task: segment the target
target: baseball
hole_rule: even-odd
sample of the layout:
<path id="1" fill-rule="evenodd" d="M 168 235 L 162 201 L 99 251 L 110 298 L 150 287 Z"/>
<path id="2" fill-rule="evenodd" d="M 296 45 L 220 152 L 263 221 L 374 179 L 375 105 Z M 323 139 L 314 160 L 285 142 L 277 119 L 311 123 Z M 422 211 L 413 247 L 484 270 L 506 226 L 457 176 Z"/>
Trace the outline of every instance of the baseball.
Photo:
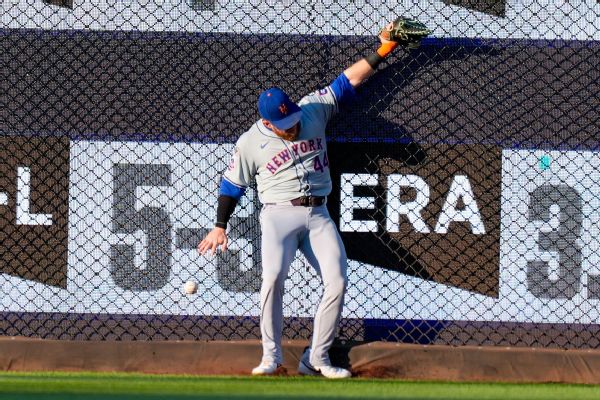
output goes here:
<path id="1" fill-rule="evenodd" d="M 188 280 L 185 284 L 184 287 L 185 293 L 188 294 L 195 294 L 197 291 L 197 284 L 196 282 L 192 280 Z"/>

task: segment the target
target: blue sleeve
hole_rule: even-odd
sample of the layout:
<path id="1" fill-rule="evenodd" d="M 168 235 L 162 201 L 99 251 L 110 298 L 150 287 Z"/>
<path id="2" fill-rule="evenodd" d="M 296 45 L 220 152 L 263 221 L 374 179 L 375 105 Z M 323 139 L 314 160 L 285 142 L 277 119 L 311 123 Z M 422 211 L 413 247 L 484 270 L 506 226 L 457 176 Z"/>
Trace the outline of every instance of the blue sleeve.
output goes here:
<path id="1" fill-rule="evenodd" d="M 246 190 L 246 188 L 241 186 L 236 185 L 225 178 L 223 178 L 221 182 L 219 191 L 219 195 L 223 195 L 231 197 L 238 200 L 242 197 Z"/>
<path id="2" fill-rule="evenodd" d="M 351 101 L 355 99 L 357 95 L 355 89 L 350 82 L 344 73 L 341 73 L 332 83 L 330 86 L 337 99 L 338 103 L 346 103 Z"/>

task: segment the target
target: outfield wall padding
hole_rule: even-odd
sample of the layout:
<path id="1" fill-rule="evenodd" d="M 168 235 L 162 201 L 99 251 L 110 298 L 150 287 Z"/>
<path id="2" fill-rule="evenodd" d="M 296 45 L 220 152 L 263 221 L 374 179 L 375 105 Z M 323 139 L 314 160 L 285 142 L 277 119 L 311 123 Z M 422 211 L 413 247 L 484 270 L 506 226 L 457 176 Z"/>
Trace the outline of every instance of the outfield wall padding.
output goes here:
<path id="1" fill-rule="evenodd" d="M 382 342 L 373 342 L 351 346 L 334 346 L 331 352 L 333 362 L 351 369 L 355 377 L 468 382 L 482 381 L 491 382 L 554 382 L 588 384 L 600 384 L 600 350 L 560 350 L 527 348 L 419 345 Z M 163 374 L 215 375 L 248 375 L 253 367 L 260 361 L 261 346 L 258 340 L 236 341 L 105 341 L 95 342 L 35 339 L 1 338 L 0 343 L 0 368 L 5 371 L 67 371 L 128 372 Z M 287 341 L 283 344 L 285 361 L 281 373 L 285 375 L 296 375 L 298 362 L 308 341 Z"/>

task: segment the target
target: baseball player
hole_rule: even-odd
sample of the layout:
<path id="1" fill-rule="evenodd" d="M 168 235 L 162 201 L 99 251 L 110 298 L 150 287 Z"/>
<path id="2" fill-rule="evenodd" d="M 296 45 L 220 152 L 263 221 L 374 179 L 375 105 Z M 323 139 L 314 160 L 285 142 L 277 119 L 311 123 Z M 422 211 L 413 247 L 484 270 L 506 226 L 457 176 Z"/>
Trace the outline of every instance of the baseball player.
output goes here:
<path id="1" fill-rule="evenodd" d="M 209 251 L 214 254 L 219 246 L 225 252 L 228 242 L 226 227 L 238 201 L 252 181 L 256 178 L 259 199 L 263 205 L 260 216 L 262 249 L 262 284 L 260 294 L 260 323 L 263 351 L 262 363 L 251 371 L 253 375 L 269 375 L 275 373 L 283 362 L 281 344 L 283 320 L 282 303 L 284 283 L 297 250 L 301 252 L 320 276 L 324 285 L 323 295 L 315 315 L 312 342 L 300 361 L 298 372 L 305 375 L 320 375 L 330 378 L 346 378 L 352 376 L 349 370 L 331 365 L 328 351 L 333 342 L 341 314 L 347 282 L 347 262 L 345 250 L 337 229 L 326 208 L 326 198 L 332 188 L 325 134 L 327 122 L 338 111 L 340 104 L 351 101 L 356 95 L 355 88 L 374 73 L 377 67 L 394 49 L 399 43 L 413 47 L 430 32 L 419 22 L 400 17 L 385 27 L 379 34 L 381 45 L 376 52 L 350 66 L 327 87 L 307 95 L 296 104 L 280 88 L 271 88 L 261 93 L 258 100 L 259 119 L 238 139 L 228 169 L 224 172 L 219 193 L 215 228 L 197 245 L 201 255 Z"/>

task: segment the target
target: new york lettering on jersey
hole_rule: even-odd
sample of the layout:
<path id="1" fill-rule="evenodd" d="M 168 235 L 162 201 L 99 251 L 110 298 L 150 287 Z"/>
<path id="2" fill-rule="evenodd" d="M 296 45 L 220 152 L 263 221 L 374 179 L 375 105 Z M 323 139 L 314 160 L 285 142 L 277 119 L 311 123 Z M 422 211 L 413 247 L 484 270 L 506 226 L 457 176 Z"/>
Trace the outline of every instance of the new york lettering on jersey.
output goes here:
<path id="1" fill-rule="evenodd" d="M 323 163 L 328 165 L 328 162 L 324 146 L 324 142 L 323 138 L 314 138 L 316 139 L 302 140 L 291 144 L 291 150 L 287 148 L 281 151 L 275 156 L 271 158 L 271 161 L 266 164 L 265 167 L 271 174 L 275 174 L 280 168 L 290 161 L 294 160 L 293 156 L 300 157 L 308 155 L 308 159 L 314 159 L 314 169 L 323 172 Z M 323 158 L 323 162 L 319 160 Z"/>

